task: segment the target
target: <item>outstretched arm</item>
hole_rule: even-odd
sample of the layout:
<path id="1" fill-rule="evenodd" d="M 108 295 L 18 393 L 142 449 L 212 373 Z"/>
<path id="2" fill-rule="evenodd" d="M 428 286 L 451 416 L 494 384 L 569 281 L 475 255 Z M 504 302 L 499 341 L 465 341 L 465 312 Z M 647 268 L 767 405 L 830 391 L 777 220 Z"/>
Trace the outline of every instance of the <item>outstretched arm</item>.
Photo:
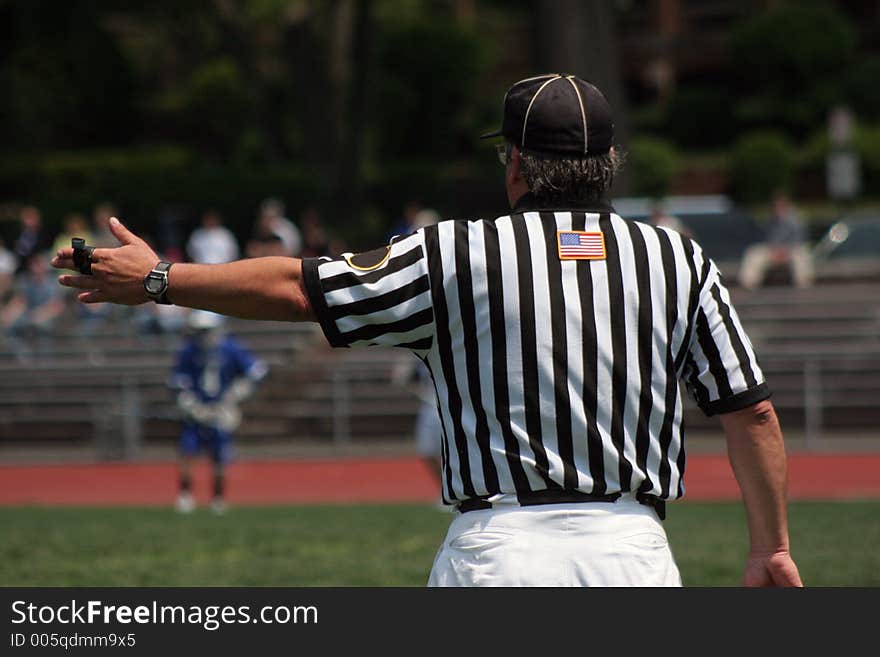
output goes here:
<path id="1" fill-rule="evenodd" d="M 742 493 L 747 514 L 750 539 L 750 553 L 745 568 L 743 584 L 747 586 L 802 586 L 798 570 L 790 555 L 786 503 L 787 468 L 782 433 L 772 404 L 765 400 L 741 410 L 721 415 L 721 421 L 726 435 L 729 459 Z"/>
<path id="2" fill-rule="evenodd" d="M 294 321 L 314 321 L 314 316 L 303 284 L 301 259 L 282 257 L 266 257 L 215 265 L 177 263 L 170 269 L 168 297 L 175 305 L 208 310 L 228 315 L 250 319 Z M 152 248 L 113 218 L 109 227 L 121 244 L 118 248 L 96 248 L 92 255 L 92 275 L 61 275 L 58 280 L 62 285 L 82 290 L 78 298 L 83 303 L 109 302 L 134 306 L 149 300 L 143 286 L 143 279 L 160 259 Z M 71 247 L 58 251 L 52 263 L 57 268 L 74 269 Z"/>

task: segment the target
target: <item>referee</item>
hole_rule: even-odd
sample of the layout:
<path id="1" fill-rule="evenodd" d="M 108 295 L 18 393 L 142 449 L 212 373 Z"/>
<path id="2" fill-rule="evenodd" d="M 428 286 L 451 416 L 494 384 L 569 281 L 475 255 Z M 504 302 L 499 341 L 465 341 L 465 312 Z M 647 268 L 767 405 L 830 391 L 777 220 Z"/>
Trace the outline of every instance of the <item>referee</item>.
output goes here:
<path id="1" fill-rule="evenodd" d="M 491 220 L 448 221 L 419 230 L 371 252 L 318 259 L 260 258 L 219 265 L 167 264 L 116 220 L 111 226 L 122 247 L 93 251 L 90 276 L 61 276 L 60 283 L 83 290 L 80 301 L 137 304 L 151 299 L 253 319 L 318 321 L 331 345 L 338 347 L 393 346 L 409 349 L 427 364 L 434 381 L 443 428 L 442 461 L 443 499 L 458 510 L 435 560 L 428 584 L 440 586 L 680 586 L 681 580 L 662 525 L 666 502 L 683 496 L 685 459 L 680 382 L 684 382 L 704 412 L 720 417 L 748 516 L 750 550 L 743 577 L 745 585 L 801 585 L 797 569 L 790 556 L 786 514 L 786 462 L 782 436 L 764 377 L 716 267 L 696 243 L 671 230 L 621 219 L 604 200 L 622 160 L 614 150 L 612 110 L 598 88 L 574 76 L 551 74 L 517 81 L 505 96 L 502 128 L 486 137 L 498 137 L 511 213 Z M 71 249 L 64 249 L 53 262 L 58 267 L 74 268 Z"/>

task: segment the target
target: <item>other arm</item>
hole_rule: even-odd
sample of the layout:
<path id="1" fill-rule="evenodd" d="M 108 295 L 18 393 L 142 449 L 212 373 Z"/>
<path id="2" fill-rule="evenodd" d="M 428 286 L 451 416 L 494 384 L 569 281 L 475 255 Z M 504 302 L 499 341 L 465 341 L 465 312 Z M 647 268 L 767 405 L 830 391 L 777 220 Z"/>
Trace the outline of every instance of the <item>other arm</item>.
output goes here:
<path id="1" fill-rule="evenodd" d="M 747 586 L 802 586 L 798 570 L 790 554 L 786 505 L 787 466 L 782 433 L 772 403 L 766 399 L 740 410 L 720 415 L 727 440 L 728 456 L 742 493 L 747 515 L 750 539 L 750 552 L 745 568 L 743 584 Z"/>
<path id="2" fill-rule="evenodd" d="M 304 288 L 301 259 L 282 257 L 265 257 L 217 265 L 178 263 L 170 269 L 168 297 L 175 305 L 208 310 L 227 315 L 250 319 L 293 321 L 314 321 L 314 315 Z M 99 248 L 93 252 L 92 276 L 62 275 L 58 281 L 63 285 L 83 290 L 77 298 L 84 303 L 109 302 L 134 306 L 149 300 L 143 286 L 143 279 L 159 260 L 157 254 L 141 239 L 132 233 L 114 218 L 110 223 L 111 230 L 120 242 L 120 247 L 107 249 Z M 54 267 L 73 269 L 72 249 L 66 247 L 57 253 L 52 263 Z"/>

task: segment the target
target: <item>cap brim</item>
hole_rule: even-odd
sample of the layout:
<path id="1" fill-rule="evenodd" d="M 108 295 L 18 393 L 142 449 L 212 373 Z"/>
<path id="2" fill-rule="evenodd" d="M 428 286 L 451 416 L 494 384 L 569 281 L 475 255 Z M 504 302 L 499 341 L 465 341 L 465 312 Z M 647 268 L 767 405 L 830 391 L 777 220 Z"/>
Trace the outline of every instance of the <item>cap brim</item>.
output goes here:
<path id="1" fill-rule="evenodd" d="M 502 136 L 502 131 L 500 128 L 491 132 L 480 135 L 480 139 L 496 138 Z"/>

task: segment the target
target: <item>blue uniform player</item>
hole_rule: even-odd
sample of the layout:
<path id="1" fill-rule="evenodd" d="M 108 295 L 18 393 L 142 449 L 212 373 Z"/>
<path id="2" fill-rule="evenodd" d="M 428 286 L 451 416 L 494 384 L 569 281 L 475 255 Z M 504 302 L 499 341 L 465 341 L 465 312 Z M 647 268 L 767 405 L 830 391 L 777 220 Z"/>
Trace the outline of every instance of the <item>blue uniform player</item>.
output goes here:
<path id="1" fill-rule="evenodd" d="M 192 312 L 188 320 L 188 337 L 178 353 L 172 376 L 171 387 L 177 391 L 177 403 L 185 420 L 180 443 L 180 486 L 176 506 L 178 511 L 189 512 L 195 509 L 196 503 L 192 491 L 192 460 L 202 449 L 208 452 L 214 465 L 214 475 L 212 509 L 219 514 L 225 510 L 225 467 L 230 460 L 232 437 L 241 420 L 239 402 L 251 395 L 256 385 L 267 373 L 266 365 L 234 338 L 225 332 L 223 326 L 224 318 L 214 313 L 196 310 Z"/>

